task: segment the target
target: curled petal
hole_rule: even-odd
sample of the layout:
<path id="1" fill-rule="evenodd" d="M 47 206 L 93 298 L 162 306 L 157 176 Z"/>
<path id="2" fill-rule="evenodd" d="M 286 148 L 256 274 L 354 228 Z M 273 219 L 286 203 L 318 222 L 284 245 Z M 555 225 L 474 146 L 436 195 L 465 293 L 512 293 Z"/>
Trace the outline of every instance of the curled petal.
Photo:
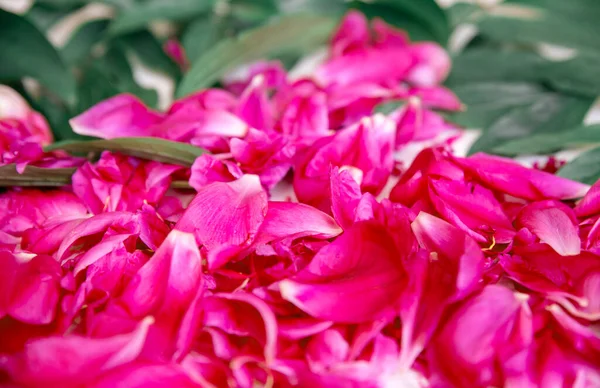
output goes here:
<path id="1" fill-rule="evenodd" d="M 132 95 L 128 94 L 121 94 L 103 101 L 81 114 L 70 120 L 73 131 L 81 135 L 92 136 L 107 139 L 122 137 L 143 136 L 152 136 L 151 127 L 156 124 L 162 119 L 162 115 L 153 111 L 148 108 L 138 99 Z"/>
<path id="2" fill-rule="evenodd" d="M 280 284 L 281 293 L 284 298 L 314 317 L 335 322 L 356 323 L 367 321 L 382 315 L 396 303 L 403 287 L 404 273 L 393 239 L 383 227 L 374 222 L 357 222 L 332 243 L 321 249 L 306 268 L 299 273 L 295 278 L 283 280 Z"/>
<path id="3" fill-rule="evenodd" d="M 546 243 L 552 247 L 556 252 L 563 256 L 569 256 L 578 255 L 581 251 L 581 242 L 578 232 L 578 222 L 572 209 L 558 201 L 548 200 L 549 201 L 536 202 L 527 206 L 521 211 L 517 217 L 517 225 L 528 228 L 531 232 L 539 237 L 541 241 Z"/>

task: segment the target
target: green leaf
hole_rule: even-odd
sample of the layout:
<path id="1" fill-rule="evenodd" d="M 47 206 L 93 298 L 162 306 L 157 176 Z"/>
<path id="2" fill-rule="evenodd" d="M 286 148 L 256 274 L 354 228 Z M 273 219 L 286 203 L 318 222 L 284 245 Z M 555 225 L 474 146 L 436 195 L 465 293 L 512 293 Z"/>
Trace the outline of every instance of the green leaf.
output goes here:
<path id="1" fill-rule="evenodd" d="M 192 67 L 184 77 L 176 92 L 179 98 L 202 88 L 209 87 L 228 71 L 243 64 L 262 58 L 275 56 L 293 52 L 304 52 L 317 46 L 325 41 L 335 26 L 335 21 L 327 17 L 303 15 L 283 16 L 273 22 L 258 28 L 246 31 L 234 38 L 225 39 L 203 54 L 193 63 Z"/>
<path id="2" fill-rule="evenodd" d="M 447 83 L 450 87 L 466 83 L 470 83 L 484 81 L 532 81 L 536 82 L 541 79 L 540 68 L 548 62 L 537 54 L 529 51 L 510 51 L 487 47 L 479 47 L 468 50 L 453 58 L 453 67 Z"/>
<path id="3" fill-rule="evenodd" d="M 69 105 L 75 102 L 75 79 L 54 48 L 37 28 L 29 21 L 22 17 L 0 9 L 0 58 L 0 82 L 8 80 L 16 80 L 28 75 L 34 78 L 65 100 Z"/>
<path id="4" fill-rule="evenodd" d="M 17 172 L 15 163 L 7 165 L 0 166 L 0 187 L 60 187 L 71 183 L 72 177 L 77 168 L 43 168 L 32 166 L 27 166 L 21 175 Z M 172 181 L 170 186 L 174 189 L 193 189 L 187 181 Z"/>
<path id="5" fill-rule="evenodd" d="M 82 25 L 72 36 L 65 46 L 61 49 L 61 54 L 64 61 L 71 66 L 79 63 L 89 56 L 92 50 L 92 47 L 103 39 L 109 22 L 108 20 L 94 20 Z"/>
<path id="6" fill-rule="evenodd" d="M 148 23 L 157 20 L 189 20 L 203 13 L 211 11 L 216 0 L 171 0 L 167 1 L 161 0 L 153 0 L 131 6 L 119 13 L 111 25 L 109 30 L 112 35 L 116 35 L 131 32 L 145 28 Z"/>
<path id="7" fill-rule="evenodd" d="M 177 64 L 166 54 L 157 38 L 148 31 L 145 30 L 120 36 L 117 40 L 127 50 L 131 50 L 146 66 L 163 72 L 177 79 L 181 77 L 181 72 Z"/>
<path id="8" fill-rule="evenodd" d="M 568 147 L 581 146 L 596 143 L 600 143 L 600 125 L 592 125 L 573 128 L 551 135 L 544 133 L 509 141 L 499 146 L 493 148 L 492 152 L 508 156 L 515 156 L 521 154 L 546 154 L 555 152 Z"/>
<path id="9" fill-rule="evenodd" d="M 375 0 L 368 3 L 360 1 L 351 1 L 350 7 L 360 10 L 369 18 L 378 17 L 395 26 L 406 30 L 414 40 L 433 40 L 445 45 L 451 32 L 449 22 L 445 13 L 434 0 Z"/>
<path id="10" fill-rule="evenodd" d="M 482 12 L 481 7 L 475 4 L 465 3 L 456 3 L 446 9 L 447 16 L 451 22 L 452 26 L 456 26 L 460 24 L 472 22 L 477 16 L 479 14 Z"/>
<path id="11" fill-rule="evenodd" d="M 600 148 L 595 148 L 584 153 L 572 161 L 561 168 L 557 173 L 557 175 L 574 180 L 588 184 L 594 184 L 600 177 Z"/>
<path id="12" fill-rule="evenodd" d="M 596 39 L 600 31 L 600 2 L 593 0 L 547 0 L 543 1 L 535 0 L 513 0 L 494 7 L 480 19 L 478 26 L 482 34 L 497 40 L 534 44 L 545 42 L 578 49 L 600 49 L 600 40 Z"/>
<path id="13" fill-rule="evenodd" d="M 306 12 L 337 17 L 343 15 L 347 10 L 347 5 L 345 0 L 330 0 L 326 1 L 320 0 L 297 0 L 293 1 L 285 0 L 278 0 L 278 4 L 279 8 L 283 13 L 292 14 Z"/>
<path id="14" fill-rule="evenodd" d="M 142 99 L 145 103 L 151 106 L 156 106 L 158 98 L 155 90 L 144 88 L 137 84 L 133 76 L 133 71 L 128 61 L 123 48 L 118 45 L 116 45 L 109 48 L 103 57 L 97 59 L 93 65 L 110 80 L 110 83 L 115 86 L 118 92 L 128 92 L 136 95 Z"/>
<path id="15" fill-rule="evenodd" d="M 277 3 L 273 0 L 232 0 L 230 4 L 231 10 L 231 16 L 236 19 L 245 23 L 254 24 L 261 23 L 278 13 L 279 9 Z"/>
<path id="16" fill-rule="evenodd" d="M 35 24 L 41 31 L 46 31 L 61 19 L 78 9 L 82 4 L 77 4 L 69 5 L 59 8 L 52 7 L 51 5 L 37 2 L 27 12 L 25 16 Z"/>
<path id="17" fill-rule="evenodd" d="M 3 187 L 20 186 L 59 187 L 70 183 L 72 174 L 75 172 L 76 168 L 43 168 L 32 166 L 26 166 L 25 171 L 21 174 L 18 173 L 14 164 L 7 164 L 9 165 L 0 166 L 0 186 Z"/>
<path id="18" fill-rule="evenodd" d="M 182 44 L 185 50 L 188 60 L 193 63 L 199 56 L 209 49 L 226 36 L 228 26 L 227 19 L 210 15 L 206 15 L 199 18 L 190 24 L 185 31 L 182 38 Z"/>
<path id="19" fill-rule="evenodd" d="M 374 112 L 375 113 L 383 113 L 381 114 L 387 115 L 391 113 L 406 103 L 405 101 L 392 101 L 388 102 L 385 102 L 380 104 L 375 107 Z"/>
<path id="20" fill-rule="evenodd" d="M 454 87 L 453 90 L 466 106 L 466 111 L 453 115 L 451 119 L 461 125 L 470 128 L 486 128 L 495 121 L 504 115 L 519 107 L 529 105 L 535 102 L 547 93 L 546 89 L 538 85 L 527 83 L 517 83 L 496 81 L 494 82 L 485 82 L 465 84 Z"/>
<path id="21" fill-rule="evenodd" d="M 547 62 L 540 70 L 545 82 L 554 89 L 567 93 L 580 94 L 578 95 L 593 97 L 600 95 L 600 51 L 594 52 L 589 52 L 581 51 L 571 60 L 556 62 Z"/>
<path id="22" fill-rule="evenodd" d="M 108 140 L 74 141 L 70 141 L 55 143 L 50 145 L 45 148 L 46 151 L 61 150 L 80 153 L 110 151 L 161 162 L 181 165 L 186 166 L 191 166 L 197 157 L 205 153 L 203 149 L 189 144 L 149 137 L 124 137 Z"/>
<path id="23" fill-rule="evenodd" d="M 552 93 L 547 93 L 531 105 L 514 109 L 494 122 L 473 145 L 469 152 L 473 153 L 481 151 L 488 151 L 500 145 L 509 141 L 539 133 L 544 133 L 549 136 L 555 133 L 580 124 L 594 100 L 587 98 L 580 98 Z"/>
<path id="24" fill-rule="evenodd" d="M 78 84 L 78 99 L 76 108 L 74 113 L 78 114 L 88 109 L 92 106 L 103 100 L 111 97 L 119 93 L 120 91 L 102 71 L 97 65 L 93 64 L 86 69 Z"/>

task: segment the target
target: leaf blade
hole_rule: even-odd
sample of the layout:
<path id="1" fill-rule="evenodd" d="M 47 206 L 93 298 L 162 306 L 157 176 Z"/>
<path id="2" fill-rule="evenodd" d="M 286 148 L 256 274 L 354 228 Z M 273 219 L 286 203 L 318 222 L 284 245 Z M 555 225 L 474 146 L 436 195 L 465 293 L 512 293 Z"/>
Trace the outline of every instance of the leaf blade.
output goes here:
<path id="1" fill-rule="evenodd" d="M 109 151 L 161 162 L 181 165 L 186 166 L 191 166 L 196 158 L 207 152 L 203 149 L 189 144 L 162 139 L 149 137 L 124 137 L 108 140 L 103 139 L 86 141 L 68 141 L 51 144 L 45 148 L 45 151 L 62 150 L 73 152 L 96 152 Z"/>

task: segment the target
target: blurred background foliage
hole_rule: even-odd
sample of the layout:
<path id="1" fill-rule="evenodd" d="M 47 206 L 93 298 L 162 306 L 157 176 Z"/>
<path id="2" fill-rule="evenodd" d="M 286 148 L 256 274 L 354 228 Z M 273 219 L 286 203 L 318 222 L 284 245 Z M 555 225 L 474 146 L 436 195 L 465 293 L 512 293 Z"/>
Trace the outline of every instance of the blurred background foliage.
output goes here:
<path id="1" fill-rule="evenodd" d="M 431 40 L 447 47 L 453 56 L 453 70 L 446 83 L 463 101 L 468 109 L 447 118 L 465 127 L 483 130 L 470 152 L 482 151 L 509 156 L 524 154 L 549 154 L 568 148 L 600 144 L 600 125 L 590 125 L 589 112 L 600 92 L 600 0 L 520 0 L 459 2 L 442 8 L 435 0 L 187 0 L 36 0 L 23 14 L 0 10 L 0 81 L 20 91 L 34 107 L 46 116 L 58 140 L 77 138 L 68 125 L 68 119 L 104 99 L 123 92 L 135 94 L 151 107 L 166 107 L 155 90 L 136 73 L 135 68 L 143 67 L 159 73 L 174 85 L 170 98 L 183 96 L 199 89 L 216 85 L 223 74 L 244 63 L 262 58 L 279 58 L 289 70 L 301 58 L 324 44 L 338 21 L 348 9 L 359 9 L 371 18 L 378 17 L 407 31 L 413 40 Z M 591 148 L 558 172 L 562 175 L 590 183 L 600 178 L 600 149 Z M 51 42 L 51 32 L 58 24 L 96 4 L 101 3 L 101 15 L 78 26 L 63 43 Z M 187 57 L 185 66 L 178 65 L 163 49 L 172 38 L 182 43 Z"/>

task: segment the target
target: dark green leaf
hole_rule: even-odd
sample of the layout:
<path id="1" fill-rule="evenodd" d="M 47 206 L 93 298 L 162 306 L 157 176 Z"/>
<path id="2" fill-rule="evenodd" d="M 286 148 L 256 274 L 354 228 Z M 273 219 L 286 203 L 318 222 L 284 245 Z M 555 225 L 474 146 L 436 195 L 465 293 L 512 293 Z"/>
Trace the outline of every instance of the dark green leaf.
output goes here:
<path id="1" fill-rule="evenodd" d="M 171 0 L 167 1 L 161 0 L 154 0 L 131 6 L 119 13 L 109 28 L 111 34 L 116 35 L 131 32 L 145 28 L 148 23 L 157 20 L 189 20 L 203 13 L 211 11 L 216 0 Z"/>
<path id="2" fill-rule="evenodd" d="M 589 184 L 594 184 L 600 177 L 600 148 L 595 148 L 584 153 L 569 163 L 564 166 L 558 171 L 557 175 L 574 180 Z"/>
<path id="3" fill-rule="evenodd" d="M 510 141 L 493 148 L 491 152 L 509 156 L 515 156 L 521 154 L 546 154 L 555 152 L 568 147 L 580 146 L 595 143 L 600 143 L 600 125 L 591 125 L 588 126 L 572 128 L 555 134 L 549 135 L 545 133 L 530 136 Z"/>
<path id="4" fill-rule="evenodd" d="M 74 4 L 59 8 L 55 8 L 49 5 L 37 2 L 27 12 L 25 16 L 35 24 L 41 31 L 46 31 L 61 19 L 78 9 L 82 5 L 78 4 Z"/>
<path id="5" fill-rule="evenodd" d="M 72 174 L 75 172 L 76 168 L 41 168 L 33 166 L 27 166 L 22 174 L 18 173 L 14 164 L 10 164 L 8 165 L 0 166 L 0 186 L 4 187 L 17 186 L 59 187 L 70 183 Z"/>
<path id="6" fill-rule="evenodd" d="M 283 13 L 291 14 L 303 12 L 309 12 L 321 15 L 337 16 L 336 17 L 343 15 L 347 10 L 347 3 L 343 0 L 329 0 L 325 1 L 321 0 L 278 0 L 279 6 Z"/>
<path id="7" fill-rule="evenodd" d="M 456 114 L 452 117 L 452 121 L 469 128 L 486 128 L 491 124 L 502 116 L 521 106 L 527 106 L 538 100 L 547 93 L 546 89 L 534 84 L 524 83 L 514 83 L 497 81 L 495 82 L 483 82 L 466 84 L 454 87 L 453 90 L 466 106 L 466 111 Z"/>
<path id="8" fill-rule="evenodd" d="M 184 96 L 202 88 L 208 87 L 218 80 L 224 73 L 238 66 L 261 58 L 275 56 L 292 52 L 303 52 L 313 48 L 325 41 L 335 26 L 335 20 L 320 16 L 297 15 L 282 17 L 273 22 L 258 28 L 247 31 L 234 38 L 225 39 L 199 57 L 193 64 L 191 69 L 184 77 L 176 92 L 179 97 Z"/>
<path id="9" fill-rule="evenodd" d="M 482 47 L 468 50 L 461 54 L 453 58 L 453 68 L 448 80 L 447 84 L 451 86 L 482 81 L 538 81 L 541 79 L 540 68 L 549 62 L 533 52 L 523 51 L 513 51 L 499 50 L 495 48 Z"/>
<path id="10" fill-rule="evenodd" d="M 355 8 L 363 12 L 368 18 L 378 17 L 395 26 L 406 30 L 410 35 L 412 39 L 419 40 L 433 40 L 445 45 L 451 32 L 448 20 L 445 13 L 437 4 L 434 0 L 420 0 L 416 2 L 413 0 L 375 0 L 368 3 L 360 1 L 351 1 L 350 7 Z"/>
<path id="11" fill-rule="evenodd" d="M 600 17 L 600 2 L 593 0 L 546 0 L 542 2 L 538 0 L 522 0 L 506 2 L 494 8 L 483 17 L 478 24 L 481 33 L 497 40 L 534 44 L 545 42 L 578 49 L 600 49 L 600 40 L 596 39 L 600 31 L 600 25 L 598 21 Z"/>
<path id="12" fill-rule="evenodd" d="M 103 57 L 97 59 L 93 64 L 99 72 L 103 73 L 113 86 L 120 92 L 128 92 L 136 95 L 142 99 L 145 103 L 151 106 L 155 106 L 157 102 L 157 95 L 155 90 L 148 89 L 144 88 L 137 84 L 133 76 L 133 71 L 122 48 L 117 45 L 109 48 Z"/>
<path id="13" fill-rule="evenodd" d="M 471 148 L 469 152 L 488 151 L 506 142 L 539 133 L 544 133 L 550 136 L 555 133 L 580 124 L 594 100 L 587 98 L 580 98 L 561 95 L 554 93 L 547 93 L 531 105 L 514 109 L 494 122 L 483 134 Z"/>
<path id="14" fill-rule="evenodd" d="M 600 95 L 600 51 L 596 52 L 585 52 L 581 51 L 574 58 L 566 61 L 556 62 L 547 62 L 540 70 L 545 82 L 553 88 L 562 92 L 578 94 L 584 96 L 594 97 Z"/>
<path id="15" fill-rule="evenodd" d="M 107 20 L 94 20 L 82 25 L 74 34 L 61 51 L 62 58 L 68 65 L 76 65 L 86 58 L 91 52 L 93 46 L 102 40 L 106 31 L 109 21 Z"/>
<path id="16" fill-rule="evenodd" d="M 86 69 L 82 77 L 79 81 L 78 88 L 78 97 L 77 106 L 74 113 L 78 114 L 90 108 L 90 107 L 103 100 L 111 97 L 119 93 L 119 89 L 113 85 L 111 81 L 96 65 L 92 64 L 93 65 Z"/>
<path id="17" fill-rule="evenodd" d="M 166 54 L 158 40 L 147 30 L 127 34 L 119 37 L 118 42 L 122 44 L 126 50 L 130 50 L 148 67 L 164 72 L 174 78 L 179 78 L 181 75 L 178 65 Z"/>
<path id="18" fill-rule="evenodd" d="M 51 144 L 45 148 L 46 151 L 57 150 L 62 150 L 80 153 L 110 151 L 124 154 L 146 159 L 186 166 L 191 166 L 197 157 L 205 153 L 203 149 L 189 144 L 149 137 L 124 137 L 108 140 L 74 141 L 69 141 Z"/>
<path id="19" fill-rule="evenodd" d="M 64 64 L 56 51 L 39 30 L 30 22 L 22 17 L 0 9 L 0 67 L 0 81 L 20 79 L 25 76 L 33 77 L 62 98 L 70 104 L 74 103 L 75 95 L 75 81 L 73 76 Z"/>
<path id="20" fill-rule="evenodd" d="M 41 168 L 33 166 L 27 166 L 22 174 L 18 173 L 14 164 L 0 166 L 0 187 L 60 187 L 71 183 L 72 176 L 76 169 L 74 168 Z M 193 189 L 187 181 L 172 181 L 170 186 L 174 189 Z"/>
<path id="21" fill-rule="evenodd" d="M 278 8 L 277 3 L 273 0 L 232 0 L 230 4 L 232 17 L 245 23 L 251 24 L 261 23 L 278 13 Z"/>
<path id="22" fill-rule="evenodd" d="M 475 4 L 465 3 L 456 3 L 447 9 L 446 12 L 450 21 L 453 26 L 456 26 L 460 24 L 472 22 L 482 11 L 481 7 Z"/>
<path id="23" fill-rule="evenodd" d="M 225 37 L 228 23 L 226 19 L 209 15 L 199 18 L 189 25 L 185 31 L 182 40 L 182 44 L 185 50 L 188 59 L 193 63 L 195 59 L 208 50 L 219 41 Z"/>

